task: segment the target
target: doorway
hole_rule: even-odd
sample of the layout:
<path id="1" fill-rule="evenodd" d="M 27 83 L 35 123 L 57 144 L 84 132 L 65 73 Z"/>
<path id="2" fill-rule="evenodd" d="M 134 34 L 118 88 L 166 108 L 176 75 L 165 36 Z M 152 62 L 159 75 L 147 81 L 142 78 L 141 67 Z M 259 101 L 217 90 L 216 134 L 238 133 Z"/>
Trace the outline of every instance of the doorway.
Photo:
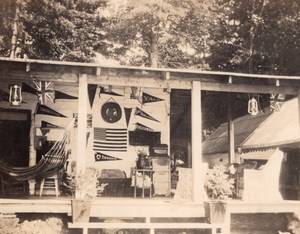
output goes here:
<path id="1" fill-rule="evenodd" d="M 31 116 L 31 110 L 24 110 L 0 109 L 0 159 L 5 162 L 6 162 L 12 166 L 19 167 L 27 167 L 29 163 L 29 152 L 30 138 Z"/>

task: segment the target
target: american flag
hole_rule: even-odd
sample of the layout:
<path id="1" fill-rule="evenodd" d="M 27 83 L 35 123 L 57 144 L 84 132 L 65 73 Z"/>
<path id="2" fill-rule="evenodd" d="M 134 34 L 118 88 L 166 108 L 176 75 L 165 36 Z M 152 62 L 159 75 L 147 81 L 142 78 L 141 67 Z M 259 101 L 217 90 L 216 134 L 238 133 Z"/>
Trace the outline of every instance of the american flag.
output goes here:
<path id="1" fill-rule="evenodd" d="M 111 151 L 126 152 L 127 150 L 127 129 L 122 129 L 102 128 L 94 128 L 94 145 L 93 147 L 94 151 Z"/>
<path id="2" fill-rule="evenodd" d="M 53 88 L 53 82 L 41 81 L 33 81 L 33 82 L 35 85 L 36 93 L 41 104 L 43 105 L 47 103 L 49 101 L 54 102 L 55 98 L 55 92 Z"/>

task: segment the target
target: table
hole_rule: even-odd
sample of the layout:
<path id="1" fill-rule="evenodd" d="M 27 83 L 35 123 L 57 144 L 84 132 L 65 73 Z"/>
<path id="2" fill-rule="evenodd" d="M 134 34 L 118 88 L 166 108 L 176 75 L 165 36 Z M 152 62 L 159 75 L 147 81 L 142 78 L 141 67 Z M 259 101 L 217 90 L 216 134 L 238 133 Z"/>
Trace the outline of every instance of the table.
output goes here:
<path id="1" fill-rule="evenodd" d="M 134 168 L 133 172 L 134 174 L 134 198 L 136 198 L 136 193 L 138 187 L 137 180 L 137 173 L 141 173 L 142 177 L 142 198 L 146 197 L 145 196 L 145 189 L 149 189 L 149 197 L 151 198 L 152 196 L 153 177 L 153 175 L 154 171 L 151 169 L 140 169 Z M 149 188 L 147 186 L 146 188 L 145 180 L 146 176 L 149 176 L 150 178 L 150 184 Z"/>

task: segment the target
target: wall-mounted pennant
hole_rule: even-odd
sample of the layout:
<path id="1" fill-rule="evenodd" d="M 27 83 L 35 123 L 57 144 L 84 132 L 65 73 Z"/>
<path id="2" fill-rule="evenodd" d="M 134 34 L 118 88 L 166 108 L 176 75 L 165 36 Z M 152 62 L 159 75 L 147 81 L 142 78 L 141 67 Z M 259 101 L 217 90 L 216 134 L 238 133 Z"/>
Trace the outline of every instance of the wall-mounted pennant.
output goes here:
<path id="1" fill-rule="evenodd" d="M 78 99 L 78 97 L 73 96 L 57 90 L 55 90 L 55 100 L 58 99 L 70 99 L 68 100 L 73 99 Z"/>
<path id="2" fill-rule="evenodd" d="M 23 82 L 22 85 L 22 92 L 25 92 L 30 93 L 36 95 L 36 91 L 37 92 L 35 88 L 32 87 L 26 83 Z"/>
<path id="3" fill-rule="evenodd" d="M 98 85 L 94 84 L 88 84 L 88 95 L 91 108 L 92 108 L 95 97 L 95 96 L 97 89 Z"/>
<path id="4" fill-rule="evenodd" d="M 43 81 L 33 81 L 34 84 L 36 89 L 36 95 L 38 96 L 39 102 L 43 105 L 47 103 L 48 101 L 53 102 L 54 102 L 55 98 L 55 92 L 53 88 L 54 85 L 53 82 Z"/>
<path id="5" fill-rule="evenodd" d="M 138 130 L 146 131 L 150 132 L 154 132 L 155 131 L 151 128 L 139 123 L 136 123 L 135 125 L 135 129 Z"/>
<path id="6" fill-rule="evenodd" d="M 45 121 L 42 120 L 41 123 L 41 128 L 54 128 L 59 129 L 64 128 L 57 125 L 53 124 L 49 122 Z"/>
<path id="7" fill-rule="evenodd" d="M 38 103 L 37 107 L 36 108 L 35 114 L 40 114 L 53 116 L 67 118 L 67 117 L 62 114 L 61 114 L 58 112 L 44 105 L 42 105 Z"/>
<path id="8" fill-rule="evenodd" d="M 137 107 L 135 111 L 135 115 L 145 118 L 151 120 L 158 122 L 159 122 L 159 121 L 148 114 L 139 108 Z"/>
<path id="9" fill-rule="evenodd" d="M 92 128 L 92 114 L 87 114 L 87 128 Z M 78 126 L 78 113 L 73 113 L 73 118 L 75 119 L 74 124 L 74 128 L 77 128 Z"/>
<path id="10" fill-rule="evenodd" d="M 282 105 L 285 99 L 285 95 L 283 94 L 271 94 L 270 97 L 270 108 L 274 111 L 280 111 Z"/>
<path id="11" fill-rule="evenodd" d="M 129 122 L 130 120 L 132 109 L 133 108 L 124 108 L 125 115 L 127 127 L 128 127 Z"/>
<path id="12" fill-rule="evenodd" d="M 5 90 L 0 89 L 0 101 L 10 102 L 9 101 L 9 93 L 4 91 Z"/>
<path id="13" fill-rule="evenodd" d="M 113 96 L 123 96 L 123 95 L 116 93 L 112 91 L 108 88 L 107 88 L 100 86 L 100 91 L 99 96 L 102 94 L 107 94 Z"/>
<path id="14" fill-rule="evenodd" d="M 119 158 L 115 157 L 101 153 L 102 152 L 96 152 L 94 153 L 95 159 L 96 162 L 101 161 L 111 161 L 122 160 Z"/>
<path id="15" fill-rule="evenodd" d="M 94 143 L 93 147 L 94 151 L 111 151 L 126 152 L 127 150 L 127 129 L 122 129 L 102 128 L 94 128 Z"/>
<path id="16" fill-rule="evenodd" d="M 153 96 L 144 92 L 143 91 L 142 98 L 142 104 L 154 102 L 163 101 L 163 99 Z"/>

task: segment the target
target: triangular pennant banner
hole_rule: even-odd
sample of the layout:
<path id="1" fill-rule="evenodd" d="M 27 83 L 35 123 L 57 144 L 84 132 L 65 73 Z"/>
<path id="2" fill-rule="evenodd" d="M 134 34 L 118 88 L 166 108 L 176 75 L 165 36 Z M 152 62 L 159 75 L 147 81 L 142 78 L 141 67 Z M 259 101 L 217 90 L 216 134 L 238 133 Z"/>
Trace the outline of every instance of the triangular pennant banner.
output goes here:
<path id="1" fill-rule="evenodd" d="M 58 126 L 54 124 L 50 123 L 46 121 L 41 121 L 41 128 L 63 128 L 63 127 Z"/>
<path id="2" fill-rule="evenodd" d="M 49 128 L 42 128 L 40 129 L 43 136 L 47 136 L 45 135 L 47 134 L 51 131 L 50 130 Z"/>
<path id="3" fill-rule="evenodd" d="M 66 118 L 67 117 L 54 110 L 44 105 L 38 104 L 36 110 L 36 112 L 34 113 L 39 114 L 48 115 L 53 116 Z"/>
<path id="4" fill-rule="evenodd" d="M 22 85 L 22 92 L 27 92 L 28 93 L 35 94 L 36 96 L 37 90 L 26 83 L 23 82 Z"/>
<path id="5" fill-rule="evenodd" d="M 98 85 L 94 84 L 88 84 L 88 95 L 91 108 L 92 108 L 95 97 L 96 92 L 97 88 Z"/>
<path id="6" fill-rule="evenodd" d="M 163 99 L 153 96 L 144 92 L 143 91 L 142 98 L 142 104 L 153 102 L 163 101 Z"/>
<path id="7" fill-rule="evenodd" d="M 127 126 L 127 128 L 130 120 L 132 109 L 133 108 L 124 108 L 126 121 Z"/>
<path id="8" fill-rule="evenodd" d="M 114 96 L 123 96 L 123 95 L 116 93 L 108 89 L 101 86 L 100 87 L 100 94 L 98 95 L 105 94 L 106 94 Z"/>
<path id="9" fill-rule="evenodd" d="M 140 130 L 149 132 L 153 132 L 155 131 L 151 128 L 146 126 L 139 123 L 134 124 L 136 125 L 135 128 L 136 126 L 136 130 Z"/>
<path id="10" fill-rule="evenodd" d="M 270 108 L 274 111 L 280 111 L 282 105 L 285 99 L 285 95 L 283 94 L 271 94 L 270 97 Z"/>
<path id="11" fill-rule="evenodd" d="M 90 136 L 90 132 L 87 132 L 86 135 L 86 146 L 87 148 L 89 138 Z"/>
<path id="12" fill-rule="evenodd" d="M 151 120 L 158 122 L 159 122 L 159 121 L 148 114 L 140 109 L 140 108 L 137 107 L 135 113 L 135 115 L 145 118 Z"/>
<path id="13" fill-rule="evenodd" d="M 60 91 L 55 90 L 55 99 L 78 99 L 78 97 L 73 96 L 62 92 Z"/>
<path id="14" fill-rule="evenodd" d="M 36 89 L 36 95 L 38 96 L 39 102 L 43 105 L 47 103 L 48 101 L 53 102 L 55 101 L 55 92 L 53 88 L 54 85 L 53 82 L 43 81 L 33 81 L 34 84 Z"/>
<path id="15" fill-rule="evenodd" d="M 96 163 L 98 161 L 111 161 L 122 160 L 119 158 L 115 157 L 104 154 L 100 152 L 95 152 L 94 157 L 95 155 L 95 159 Z"/>
<path id="16" fill-rule="evenodd" d="M 4 91 L 0 89 L 0 101 L 3 101 L 8 102 L 9 100 L 9 93 Z"/>

